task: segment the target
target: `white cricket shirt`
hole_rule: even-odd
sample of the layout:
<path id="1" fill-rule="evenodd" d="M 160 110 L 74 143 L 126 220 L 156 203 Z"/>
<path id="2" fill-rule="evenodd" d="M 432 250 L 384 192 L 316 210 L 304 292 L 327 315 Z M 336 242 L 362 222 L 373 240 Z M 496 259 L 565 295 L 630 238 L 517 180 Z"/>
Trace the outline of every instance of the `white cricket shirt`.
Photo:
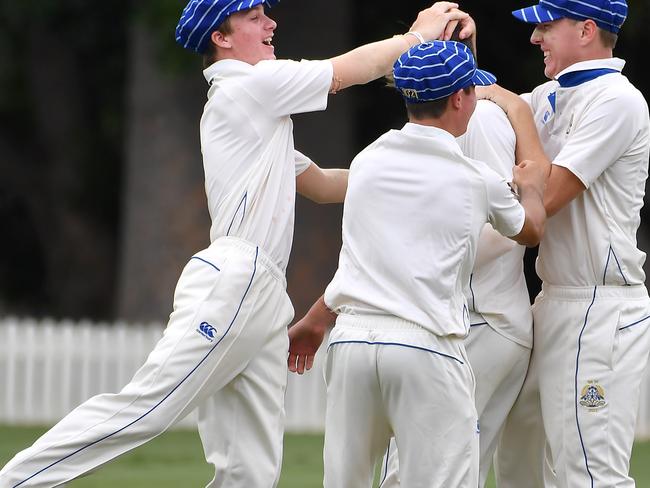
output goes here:
<path id="1" fill-rule="evenodd" d="M 469 280 L 481 228 L 488 220 L 501 233 L 511 236 L 521 232 L 525 217 L 524 211 L 512 194 L 505 180 L 482 163 L 465 158 L 452 134 L 437 128 L 408 123 L 400 130 L 391 130 L 361 152 L 351 164 L 342 222 L 342 245 L 337 272 L 325 292 L 325 303 L 338 313 L 389 315 L 416 323 L 439 336 L 454 335 L 464 337 L 468 331 L 468 313 L 463 291 Z"/>
<path id="2" fill-rule="evenodd" d="M 261 61 L 254 66 L 237 60 L 221 60 L 204 70 L 204 75 L 210 86 L 200 126 L 207 198 L 212 224 L 210 232 L 211 242 L 222 236 L 235 236 L 260 246 L 282 270 L 286 270 L 293 237 L 295 202 L 295 176 L 311 164 L 309 160 L 294 150 L 292 114 L 325 109 L 333 72 L 331 61 L 303 61 L 275 60 Z"/>
<path id="3" fill-rule="evenodd" d="M 645 182 L 647 177 L 650 145 L 650 122 L 647 104 L 643 96 L 620 72 L 624 65 L 624 60 L 614 58 L 577 63 L 557 76 L 582 70 L 601 69 L 617 70 L 572 87 L 561 87 L 557 81 L 550 81 L 538 87 L 532 92 L 530 100 L 542 142 L 547 155 L 555 165 L 565 167 L 578 177 L 587 189 L 554 216 L 547 221 L 545 235 L 540 245 L 537 266 L 538 275 L 547 284 L 565 286 L 624 285 L 644 284 L 645 275 L 642 267 L 645 260 L 645 254 L 637 248 L 636 233 L 640 223 L 640 210 L 643 204 Z"/>
<path id="4" fill-rule="evenodd" d="M 501 334 L 525 347 L 532 347 L 532 315 L 529 296 L 524 273 L 523 259 L 525 247 L 499 235 L 498 239 L 508 240 L 503 247 L 511 249 L 487 263 L 475 263 L 470 279 L 469 286 L 465 293 L 470 311 L 481 314 L 491 327 Z M 515 152 L 516 138 L 515 133 L 504 111 L 493 102 L 486 100 L 478 100 L 475 111 L 470 120 L 467 132 L 457 140 L 461 149 L 466 156 L 482 161 L 507 181 L 512 181 L 512 170 L 515 163 Z M 493 242 L 486 242 L 482 233 L 478 243 L 478 250 Z"/>

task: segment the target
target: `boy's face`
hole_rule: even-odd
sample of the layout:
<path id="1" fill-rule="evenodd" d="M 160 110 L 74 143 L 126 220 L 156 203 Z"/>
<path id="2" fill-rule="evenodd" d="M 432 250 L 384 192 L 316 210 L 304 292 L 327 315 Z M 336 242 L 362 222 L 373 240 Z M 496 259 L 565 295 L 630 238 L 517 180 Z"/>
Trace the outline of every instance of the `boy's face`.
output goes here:
<path id="1" fill-rule="evenodd" d="M 271 43 L 274 32 L 277 26 L 276 22 L 267 16 L 262 5 L 259 5 L 248 10 L 237 12 L 230 16 L 231 33 L 226 36 L 231 44 L 230 57 L 254 65 L 263 60 L 271 60 L 275 59 L 274 48 Z"/>
<path id="2" fill-rule="evenodd" d="M 581 60 L 579 56 L 580 48 L 579 42 L 581 35 L 584 22 L 565 18 L 553 21 L 537 24 L 530 38 L 530 43 L 540 46 L 544 56 L 544 60 L 545 68 L 544 73 L 547 78 L 552 79 L 563 70 L 573 64 Z"/>

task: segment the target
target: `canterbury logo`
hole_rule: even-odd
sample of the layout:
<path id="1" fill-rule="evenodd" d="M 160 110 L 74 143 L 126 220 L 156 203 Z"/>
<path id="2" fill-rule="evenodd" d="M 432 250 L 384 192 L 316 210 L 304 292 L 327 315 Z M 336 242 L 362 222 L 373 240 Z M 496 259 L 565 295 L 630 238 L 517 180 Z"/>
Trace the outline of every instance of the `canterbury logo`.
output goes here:
<path id="1" fill-rule="evenodd" d="M 197 330 L 200 334 L 210 341 L 213 341 L 215 336 L 216 330 L 213 326 L 206 322 L 202 322 L 199 326 Z"/>

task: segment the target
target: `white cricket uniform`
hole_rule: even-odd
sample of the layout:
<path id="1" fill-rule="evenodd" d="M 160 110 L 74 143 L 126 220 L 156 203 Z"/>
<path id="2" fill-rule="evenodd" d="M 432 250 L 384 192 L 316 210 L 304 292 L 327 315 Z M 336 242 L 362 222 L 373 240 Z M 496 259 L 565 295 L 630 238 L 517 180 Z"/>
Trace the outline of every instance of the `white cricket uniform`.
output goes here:
<path id="1" fill-rule="evenodd" d="M 532 378 L 538 382 L 543 420 L 558 486 L 636 486 L 628 473 L 639 399 L 639 388 L 650 350 L 650 303 L 644 283 L 644 253 L 637 249 L 636 238 L 648 169 L 650 142 L 650 123 L 647 104 L 642 95 L 620 72 L 625 64 L 618 58 L 580 62 L 559 73 L 558 80 L 548 82 L 533 90 L 530 99 L 539 133 L 546 152 L 554 165 L 567 168 L 588 188 L 547 222 L 545 236 L 540 246 L 536 270 L 544 283 L 533 307 L 535 349 L 531 362 Z"/>
<path id="2" fill-rule="evenodd" d="M 465 158 L 452 135 L 438 128 L 408 123 L 402 130 L 390 130 L 358 155 L 351 165 L 343 216 L 343 242 L 337 271 L 325 294 L 326 304 L 340 315 L 330 335 L 326 368 L 327 402 L 325 437 L 325 488 L 358 488 L 372 486 L 374 464 L 380 459 L 392 435 L 396 436 L 405 487 L 476 487 L 478 482 L 478 438 L 473 376 L 462 344 L 469 328 L 469 316 L 463 291 L 469 280 L 480 231 L 487 221 L 506 236 L 520 233 L 526 214 L 512 194 L 505 180 L 482 163 Z"/>
<path id="3" fill-rule="evenodd" d="M 523 268 L 524 247 L 507 238 L 496 234 L 487 223 L 479 239 L 477 256 L 488 247 L 498 249 L 482 263 L 478 256 L 470 277 L 469 286 L 465 293 L 470 312 L 470 331 L 465 343 L 468 358 L 476 380 L 475 399 L 480 428 L 480 453 L 479 487 L 484 487 L 503 424 L 520 390 L 526 374 L 532 345 L 532 314 Z M 466 156 L 483 161 L 507 181 L 511 180 L 515 157 L 516 137 L 506 115 L 500 107 L 488 100 L 479 100 L 465 134 L 457 139 L 461 149 Z M 392 439 L 381 473 L 381 488 L 400 487 L 397 450 Z"/>
<path id="4" fill-rule="evenodd" d="M 6 465 L 0 473 L 0 487 L 53 487 L 72 479 L 157 436 L 198 406 L 199 428 L 207 460 L 216 468 L 210 487 L 274 487 L 278 482 L 281 464 L 288 344 L 287 327 L 293 316 L 293 308 L 286 293 L 285 269 L 292 241 L 295 195 L 295 175 L 311 163 L 294 151 L 291 114 L 325 109 L 333 68 L 329 61 L 263 61 L 254 66 L 228 59 L 214 64 L 203 72 L 211 86 L 201 122 L 201 137 L 208 203 L 212 219 L 211 245 L 191 258 L 180 278 L 174 295 L 174 308 L 164 335 L 133 379 L 120 393 L 100 395 L 88 400 Z"/>

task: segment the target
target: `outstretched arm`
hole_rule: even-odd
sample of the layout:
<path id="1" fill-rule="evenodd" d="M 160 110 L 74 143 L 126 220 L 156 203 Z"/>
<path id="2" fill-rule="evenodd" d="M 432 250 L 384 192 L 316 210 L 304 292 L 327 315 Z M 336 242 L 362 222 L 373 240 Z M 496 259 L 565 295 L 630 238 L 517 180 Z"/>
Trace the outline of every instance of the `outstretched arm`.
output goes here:
<path id="1" fill-rule="evenodd" d="M 333 93 L 353 85 L 364 84 L 389 74 L 395 61 L 401 54 L 420 42 L 416 34 L 404 34 L 388 39 L 364 45 L 344 54 L 331 59 L 334 70 L 333 80 L 331 89 Z M 418 33 L 424 41 L 439 39 L 449 39 L 455 27 L 459 22 L 462 26 L 461 35 L 467 37 L 473 34 L 473 24 L 467 13 L 458 10 L 458 4 L 450 2 L 442 1 L 420 12 L 416 20 L 412 25 L 410 31 Z"/>
<path id="2" fill-rule="evenodd" d="M 345 169 L 331 168 L 333 169 L 324 169 L 313 163 L 307 169 L 296 177 L 296 190 L 303 196 L 317 203 L 343 203 L 347 189 L 348 175 L 349 171 Z"/>
<path id="3" fill-rule="evenodd" d="M 288 368 L 291 372 L 302 374 L 313 366 L 315 355 L 324 338 L 325 333 L 329 327 L 334 325 L 336 318 L 336 314 L 330 310 L 325 303 L 322 295 L 312 306 L 306 315 L 296 323 L 290 327 L 288 332 L 290 340 L 288 362 Z"/>

